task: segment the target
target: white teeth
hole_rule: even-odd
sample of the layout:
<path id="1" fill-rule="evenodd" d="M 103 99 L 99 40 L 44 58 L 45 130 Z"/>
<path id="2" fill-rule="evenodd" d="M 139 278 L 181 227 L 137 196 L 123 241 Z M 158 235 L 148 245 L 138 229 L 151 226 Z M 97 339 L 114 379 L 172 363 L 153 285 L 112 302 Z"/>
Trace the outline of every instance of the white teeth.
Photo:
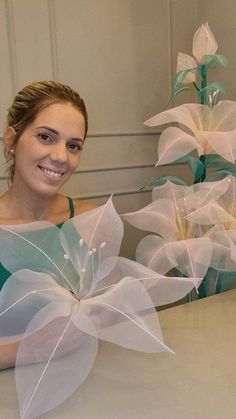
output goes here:
<path id="1" fill-rule="evenodd" d="M 55 172 L 51 170 L 41 167 L 40 168 L 41 170 L 48 175 L 53 177 L 57 177 L 57 178 L 62 176 L 62 173 Z"/>

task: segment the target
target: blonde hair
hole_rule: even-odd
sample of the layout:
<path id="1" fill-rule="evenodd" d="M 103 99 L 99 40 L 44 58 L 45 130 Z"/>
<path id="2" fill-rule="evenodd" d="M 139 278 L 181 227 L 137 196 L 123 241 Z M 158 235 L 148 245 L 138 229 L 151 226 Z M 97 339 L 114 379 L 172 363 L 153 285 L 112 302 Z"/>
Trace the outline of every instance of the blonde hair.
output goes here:
<path id="1" fill-rule="evenodd" d="M 85 138 L 88 130 L 88 117 L 85 103 L 78 93 L 64 83 L 53 81 L 39 81 L 26 86 L 20 91 L 16 95 L 11 106 L 8 110 L 7 121 L 7 126 L 14 128 L 16 133 L 12 145 L 13 148 L 24 131 L 30 123 L 32 123 L 37 116 L 42 110 L 51 105 L 57 103 L 71 103 L 74 107 L 80 111 L 84 118 L 85 124 Z M 9 148 L 5 146 L 4 151 L 5 157 L 9 165 L 8 169 L 9 179 L 12 182 L 15 170 L 15 161 L 14 156 Z"/>

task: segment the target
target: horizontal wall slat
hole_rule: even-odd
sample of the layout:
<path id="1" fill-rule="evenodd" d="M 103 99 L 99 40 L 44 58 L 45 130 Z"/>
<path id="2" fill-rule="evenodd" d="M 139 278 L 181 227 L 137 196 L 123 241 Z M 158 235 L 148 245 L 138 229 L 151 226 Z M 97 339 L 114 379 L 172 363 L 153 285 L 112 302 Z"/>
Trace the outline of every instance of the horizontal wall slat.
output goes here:
<path id="1" fill-rule="evenodd" d="M 94 196 L 116 194 L 122 195 L 130 192 L 133 193 L 149 183 L 152 180 L 160 176 L 170 174 L 184 177 L 187 182 L 191 183 L 191 174 L 184 164 L 171 167 L 166 166 L 155 168 L 155 167 L 127 169 L 117 171 L 115 170 L 109 172 L 109 175 L 107 172 L 89 173 L 78 173 L 73 176 L 62 189 L 62 192 L 74 196 L 78 196 L 85 198 Z"/>

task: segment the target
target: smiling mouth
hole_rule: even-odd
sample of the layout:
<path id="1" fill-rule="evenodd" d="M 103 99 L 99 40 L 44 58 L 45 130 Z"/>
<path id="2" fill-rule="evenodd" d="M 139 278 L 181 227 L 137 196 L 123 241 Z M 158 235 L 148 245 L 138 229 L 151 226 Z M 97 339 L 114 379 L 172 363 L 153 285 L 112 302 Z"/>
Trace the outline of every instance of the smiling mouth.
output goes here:
<path id="1" fill-rule="evenodd" d="M 52 178 L 57 178 L 57 179 L 63 176 L 64 174 L 64 172 L 58 171 L 56 171 L 49 169 L 39 166 L 38 166 L 43 173 L 44 173 L 48 176 Z"/>

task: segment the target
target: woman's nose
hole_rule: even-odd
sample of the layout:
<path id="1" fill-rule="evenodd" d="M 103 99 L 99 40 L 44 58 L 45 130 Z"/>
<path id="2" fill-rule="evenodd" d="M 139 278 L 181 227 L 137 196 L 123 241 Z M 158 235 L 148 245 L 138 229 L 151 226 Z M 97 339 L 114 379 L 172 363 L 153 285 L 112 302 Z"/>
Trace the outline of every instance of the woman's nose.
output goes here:
<path id="1" fill-rule="evenodd" d="M 52 161 L 56 161 L 62 163 L 64 163 L 67 159 L 67 152 L 66 145 L 63 143 L 56 143 L 51 150 L 50 157 Z"/>

